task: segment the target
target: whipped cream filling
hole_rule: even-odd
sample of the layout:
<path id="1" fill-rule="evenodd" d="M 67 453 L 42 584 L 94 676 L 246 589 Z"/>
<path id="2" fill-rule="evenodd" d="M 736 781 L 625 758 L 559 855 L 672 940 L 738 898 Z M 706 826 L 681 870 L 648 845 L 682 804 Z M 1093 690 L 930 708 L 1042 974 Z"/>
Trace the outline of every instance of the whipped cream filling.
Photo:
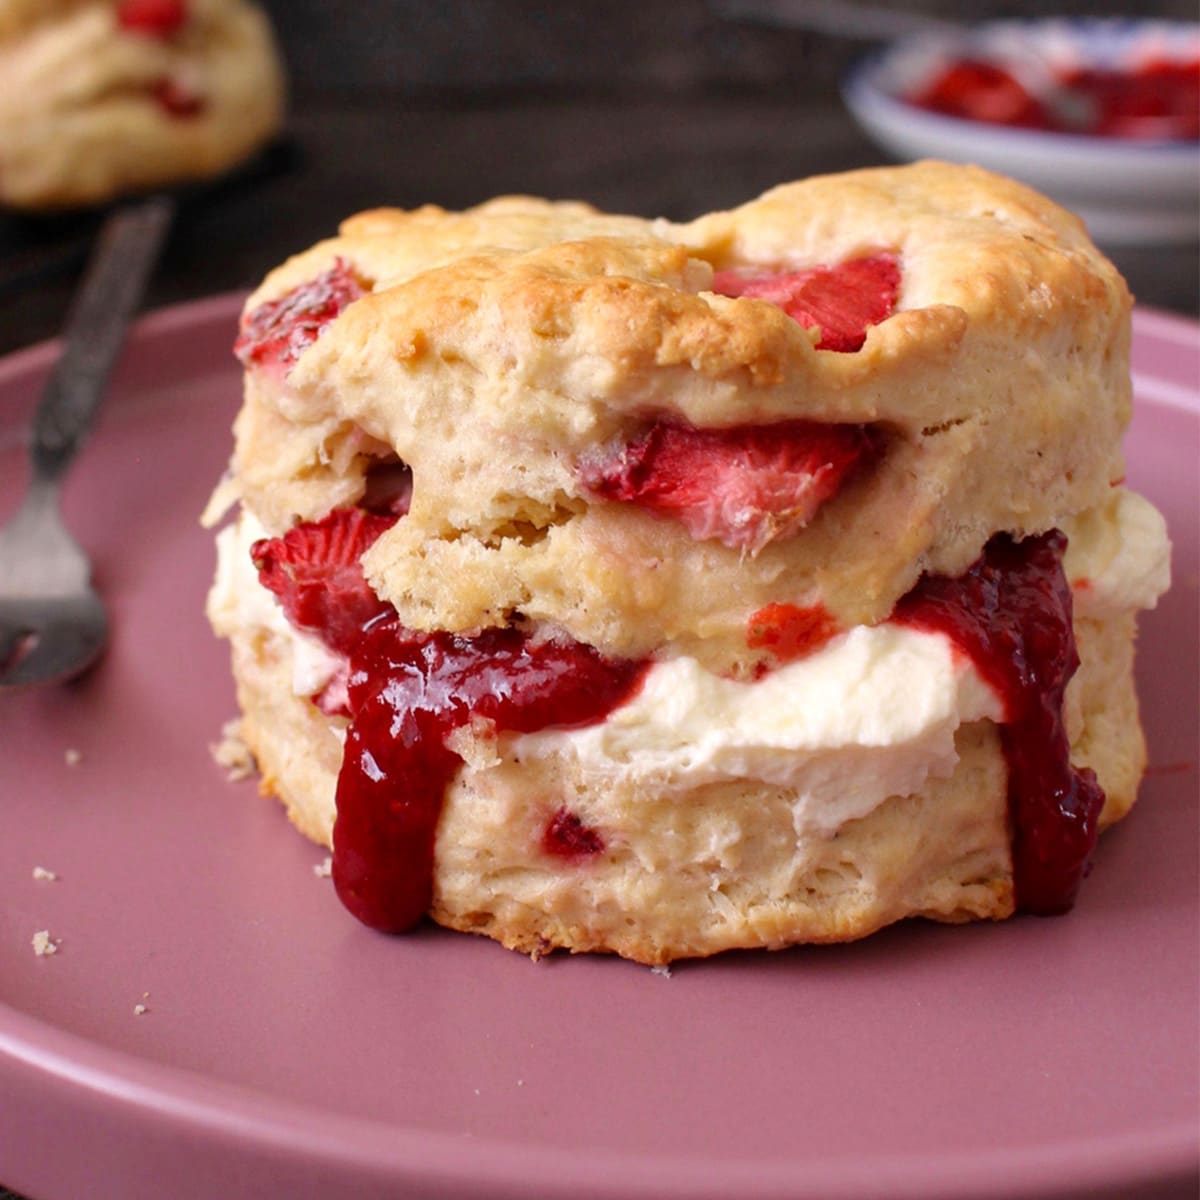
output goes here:
<path id="1" fill-rule="evenodd" d="M 945 634 L 884 625 L 851 629 L 815 653 L 749 684 L 714 676 L 686 657 L 658 663 L 651 669 L 640 693 L 602 724 L 575 731 L 550 730 L 509 738 L 506 752 L 517 758 L 572 756 L 589 774 L 639 774 L 659 785 L 691 787 L 713 782 L 747 779 L 794 788 L 793 820 L 798 835 L 828 836 L 843 823 L 866 815 L 890 796 L 918 792 L 930 778 L 948 778 L 958 762 L 953 738 L 959 725 L 984 718 L 1003 720 L 1002 701 Z M 1153 607 L 1169 585 L 1170 546 L 1163 517 L 1147 500 L 1125 488 L 1115 488 L 1107 503 L 1066 523 L 1069 540 L 1064 565 L 1079 615 L 1096 618 Z"/>
<path id="2" fill-rule="evenodd" d="M 866 815 L 888 797 L 918 792 L 930 778 L 948 777 L 956 766 L 955 733 L 960 725 L 985 718 L 1000 721 L 1004 715 L 1000 698 L 944 634 L 885 624 L 848 630 L 809 656 L 746 683 L 716 675 L 682 656 L 653 664 L 638 694 L 597 726 L 504 736 L 498 748 L 503 756 L 522 759 L 567 756 L 595 776 L 635 774 L 658 786 L 689 788 L 719 781 L 752 780 L 795 790 L 794 821 L 798 835 L 827 835 L 846 822 Z M 1168 585 L 1170 548 L 1163 518 L 1145 499 L 1118 487 L 1106 504 L 1067 522 L 1069 545 L 1064 564 L 1081 615 L 1097 617 L 1152 606 Z M 344 675 L 345 661 L 314 637 L 292 628 L 273 596 L 259 584 L 249 547 L 266 533 L 253 514 L 243 509 L 237 521 L 218 534 L 218 571 L 209 599 L 209 615 L 219 633 L 258 626 L 286 640 L 292 647 L 292 688 L 297 695 L 313 696 Z"/>
<path id="3" fill-rule="evenodd" d="M 346 660 L 326 647 L 319 638 L 299 630 L 290 624 L 273 594 L 261 585 L 249 551 L 256 541 L 269 535 L 252 513 L 243 508 L 237 520 L 217 533 L 217 571 L 207 602 L 208 616 L 218 634 L 225 636 L 249 628 L 261 628 L 289 642 L 292 650 L 292 690 L 297 695 L 314 696 L 345 673 Z"/>
<path id="4" fill-rule="evenodd" d="M 1064 559 L 1064 570 L 1073 590 L 1076 615 L 1100 619 L 1124 612 L 1155 608 L 1158 599 L 1170 586 L 1170 544 L 1164 517 L 1148 500 L 1125 487 L 1114 488 L 1105 503 L 1064 522 L 1063 528 L 1069 539 Z"/>
<path id="5" fill-rule="evenodd" d="M 984 718 L 1003 719 L 1003 702 L 945 635 L 886 624 L 851 629 L 806 658 L 772 671 L 758 681 L 742 682 L 714 675 L 689 658 L 677 658 L 654 664 L 638 694 L 601 724 L 571 731 L 545 731 L 513 737 L 506 743 L 507 754 L 522 759 L 565 755 L 577 759 L 589 774 L 632 774 L 660 786 L 691 788 L 709 783 L 745 779 L 796 789 L 793 819 L 798 832 L 830 833 L 847 821 L 863 816 L 889 796 L 918 792 L 929 777 L 949 776 L 957 761 L 953 735 L 960 724 Z"/>

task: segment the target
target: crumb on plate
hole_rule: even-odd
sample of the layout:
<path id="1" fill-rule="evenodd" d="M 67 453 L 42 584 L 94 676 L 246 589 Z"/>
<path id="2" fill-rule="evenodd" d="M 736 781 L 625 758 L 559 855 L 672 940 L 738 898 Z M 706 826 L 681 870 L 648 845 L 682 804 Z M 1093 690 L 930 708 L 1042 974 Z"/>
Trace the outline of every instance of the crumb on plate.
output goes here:
<path id="1" fill-rule="evenodd" d="M 237 782 L 248 778 L 256 772 L 257 766 L 253 753 L 241 736 L 241 720 L 235 717 L 224 724 L 221 731 L 221 740 L 210 747 L 213 758 L 226 772 L 230 781 Z"/>
<path id="2" fill-rule="evenodd" d="M 53 938 L 47 930 L 41 930 L 34 933 L 31 940 L 35 956 L 44 957 L 57 953 L 60 943 L 60 939 Z"/>

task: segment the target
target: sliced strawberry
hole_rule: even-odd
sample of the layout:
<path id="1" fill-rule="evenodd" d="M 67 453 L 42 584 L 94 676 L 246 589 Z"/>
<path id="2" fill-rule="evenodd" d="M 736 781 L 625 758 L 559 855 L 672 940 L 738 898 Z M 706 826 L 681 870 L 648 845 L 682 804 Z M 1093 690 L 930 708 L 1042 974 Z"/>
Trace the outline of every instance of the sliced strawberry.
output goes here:
<path id="1" fill-rule="evenodd" d="M 787 603 L 771 603 L 756 611 L 749 620 L 747 630 L 747 643 L 750 648 L 769 650 L 780 664 L 794 661 L 818 650 L 839 632 L 838 623 L 822 605 L 802 607 Z"/>
<path id="2" fill-rule="evenodd" d="M 865 427 L 798 420 L 714 430 L 659 421 L 637 439 L 583 461 L 580 470 L 581 482 L 595 497 L 630 502 L 678 518 L 697 540 L 714 539 L 755 554 L 769 543 L 796 533 L 810 521 L 822 503 L 835 494 L 854 467 L 876 448 L 877 438 Z"/>
<path id="3" fill-rule="evenodd" d="M 338 257 L 330 268 L 315 278 L 293 289 L 277 299 L 265 303 L 243 317 L 241 329 L 234 346 L 234 352 L 244 365 L 276 366 L 286 371 L 344 309 L 364 294 L 367 290 L 344 260 Z"/>
<path id="4" fill-rule="evenodd" d="M 998 64 L 980 59 L 964 59 L 952 63 L 922 88 L 907 97 L 907 103 L 949 116 L 995 124 L 1040 129 L 1052 128 L 1050 115 L 1040 102 L 1008 71 Z"/>
<path id="5" fill-rule="evenodd" d="M 719 271 L 714 276 L 713 291 L 729 297 L 747 296 L 765 300 L 774 304 L 805 327 L 821 329 L 818 349 L 846 352 L 859 350 L 865 341 L 867 328 L 889 317 L 894 310 L 900 284 L 900 269 L 892 255 L 876 255 L 848 261 L 832 267 L 821 267 L 795 272 L 747 275 L 738 270 Z"/>
<path id="6" fill-rule="evenodd" d="M 347 655 L 358 645 L 364 625 L 378 616 L 395 611 L 389 603 L 378 598 L 365 580 L 360 564 L 361 555 L 399 518 L 369 513 L 356 509 L 336 509 L 321 521 L 299 524 L 280 538 L 258 540 L 250 550 L 262 584 L 277 596 L 288 618 L 298 628 L 319 636 L 331 650 Z"/>
<path id="7" fill-rule="evenodd" d="M 186 23 L 188 18 L 188 8 L 186 0 L 120 0 L 117 9 L 117 20 L 120 26 L 127 30 L 162 38 L 170 37 Z"/>

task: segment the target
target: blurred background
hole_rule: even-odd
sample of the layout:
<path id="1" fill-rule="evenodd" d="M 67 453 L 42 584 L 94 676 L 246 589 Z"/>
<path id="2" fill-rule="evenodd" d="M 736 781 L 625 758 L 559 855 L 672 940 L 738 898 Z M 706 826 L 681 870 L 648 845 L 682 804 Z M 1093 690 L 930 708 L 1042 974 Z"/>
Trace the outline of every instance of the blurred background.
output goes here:
<path id="1" fill-rule="evenodd" d="M 843 107 L 838 82 L 871 43 L 834 32 L 736 21 L 706 0 L 472 0 L 458 4 L 422 0 L 266 0 L 291 76 L 291 114 L 286 139 L 252 173 L 201 195 L 182 214 L 147 301 L 150 307 L 253 285 L 278 261 L 333 231 L 340 218 L 364 207 L 434 202 L 454 209 L 512 191 L 587 199 L 606 209 L 681 218 L 737 203 L 782 180 L 888 161 Z M 0 216 L 0 353 L 57 333 L 96 215 L 47 218 Z M 1175 245 L 1109 248 L 1141 302 L 1193 315 L 1200 307 L 1198 248 Z M 886 10 L 965 21 L 1018 16 L 1122 14 L 1134 6 L 1061 0 L 1056 5 L 909 0 Z M 1139 5 L 1137 14 L 1196 21 L 1196 0 L 1157 0 Z M 837 5 L 813 3 L 816 16 L 837 15 Z"/>

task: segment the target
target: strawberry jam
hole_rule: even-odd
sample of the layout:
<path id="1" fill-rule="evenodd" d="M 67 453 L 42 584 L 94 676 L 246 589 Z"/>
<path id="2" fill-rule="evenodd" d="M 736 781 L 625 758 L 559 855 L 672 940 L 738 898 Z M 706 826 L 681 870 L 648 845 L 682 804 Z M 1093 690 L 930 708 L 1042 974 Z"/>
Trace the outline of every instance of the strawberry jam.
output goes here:
<path id="1" fill-rule="evenodd" d="M 989 541 L 981 558 L 960 578 L 924 577 L 898 604 L 892 619 L 901 624 L 945 633 L 965 652 L 1003 701 L 1006 719 L 999 732 L 1008 767 L 1008 797 L 1016 904 L 1023 911 L 1042 914 L 1062 913 L 1071 907 L 1095 846 L 1104 795 L 1091 769 L 1072 769 L 1063 717 L 1064 690 L 1079 664 L 1072 626 L 1072 594 L 1060 564 L 1067 539 L 1058 530 L 1019 542 L 1000 534 Z"/>
<path id="2" fill-rule="evenodd" d="M 605 845 L 604 839 L 598 831 L 584 823 L 579 816 L 564 807 L 560 807 L 547 824 L 542 839 L 542 848 L 546 853 L 571 861 L 579 861 L 603 852 Z"/>
<path id="3" fill-rule="evenodd" d="M 367 290 L 343 259 L 338 258 L 328 270 L 274 300 L 266 302 L 243 317 L 240 331 L 234 345 L 234 353 L 245 366 L 275 367 L 286 372 L 306 349 L 315 342 L 336 317 Z"/>
<path id="4" fill-rule="evenodd" d="M 448 734 L 472 721 L 489 721 L 497 731 L 530 732 L 548 727 L 571 728 L 598 722 L 637 690 L 646 668 L 642 662 L 607 659 L 589 646 L 566 639 L 535 639 L 514 628 L 490 629 L 471 637 L 443 633 L 416 634 L 391 616 L 369 626 L 351 657 L 349 690 L 352 719 L 337 787 L 337 814 L 334 830 L 333 877 L 340 899 L 353 914 L 372 927 L 397 933 L 417 924 L 431 905 L 434 840 L 445 792 L 462 759 L 447 745 Z M 599 851 L 599 836 L 566 814 L 551 837 L 572 858 Z"/>
<path id="5" fill-rule="evenodd" d="M 797 533 L 836 492 L 858 464 L 876 453 L 879 443 L 873 432 L 863 426 L 826 424 L 799 420 L 721 429 L 702 429 L 661 419 L 632 441 L 612 446 L 580 463 L 580 483 L 598 498 L 630 502 L 680 520 L 695 539 L 716 539 L 728 546 L 756 553 L 769 543 Z"/>
<path id="6" fill-rule="evenodd" d="M 823 266 L 794 272 L 750 274 L 734 269 L 715 272 L 712 291 L 731 297 L 747 296 L 769 301 L 807 328 L 820 328 L 818 349 L 846 352 L 858 351 L 865 342 L 867 329 L 889 317 L 894 310 L 901 280 L 899 267 L 894 256 L 883 254 L 848 261 L 834 266 Z"/>

